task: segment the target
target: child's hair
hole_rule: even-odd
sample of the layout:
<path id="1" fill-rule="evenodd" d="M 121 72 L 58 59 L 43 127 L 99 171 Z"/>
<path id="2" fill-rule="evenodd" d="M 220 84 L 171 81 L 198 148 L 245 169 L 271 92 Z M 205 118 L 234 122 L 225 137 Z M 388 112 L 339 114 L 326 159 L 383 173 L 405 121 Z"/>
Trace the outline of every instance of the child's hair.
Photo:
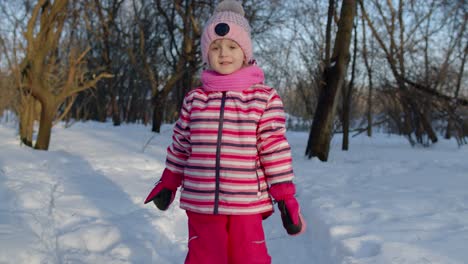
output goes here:
<path id="1" fill-rule="evenodd" d="M 212 17 L 209 19 L 204 28 L 201 39 L 202 59 L 204 63 L 208 63 L 208 51 L 211 43 L 216 40 L 226 38 L 235 41 L 241 48 L 246 58 L 246 62 L 250 62 L 253 61 L 253 56 L 251 36 L 250 37 L 251 29 L 247 20 L 244 16 L 245 13 L 242 6 L 238 1 L 232 0 L 224 0 L 218 4 Z"/>

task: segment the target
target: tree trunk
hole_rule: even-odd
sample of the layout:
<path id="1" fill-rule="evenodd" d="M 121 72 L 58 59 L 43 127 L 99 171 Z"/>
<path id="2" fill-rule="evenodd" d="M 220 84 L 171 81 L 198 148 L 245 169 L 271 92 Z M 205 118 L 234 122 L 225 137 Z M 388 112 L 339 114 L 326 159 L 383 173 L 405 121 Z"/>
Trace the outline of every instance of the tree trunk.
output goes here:
<path id="1" fill-rule="evenodd" d="M 118 105 L 117 99 L 115 93 L 116 92 L 113 92 L 111 98 L 111 106 L 113 125 L 116 126 L 120 126 L 121 123 L 120 112 Z M 115 90 L 115 88 L 113 87 L 109 88 Z"/>
<path id="2" fill-rule="evenodd" d="M 446 129 L 444 137 L 446 139 L 450 139 L 452 136 L 451 132 L 452 128 L 452 118 L 450 117 L 448 117 Z"/>
<path id="3" fill-rule="evenodd" d="M 44 102 L 40 105 L 42 106 L 40 122 L 38 135 L 37 140 L 35 145 L 35 149 L 42 150 L 48 150 L 49 145 L 51 136 L 51 132 L 53 124 L 53 122 L 56 112 L 57 107 L 54 105 L 48 105 L 51 103 L 46 102 L 45 104 Z"/>
<path id="4" fill-rule="evenodd" d="M 459 94 L 461 87 L 463 74 L 465 71 L 465 65 L 468 52 L 468 42 L 465 46 L 465 47 L 460 67 L 458 75 L 456 84 L 456 88 L 454 98 L 458 99 Z M 450 140 L 451 136 L 451 131 L 453 127 L 453 119 L 451 115 L 452 114 L 449 114 L 447 124 L 445 138 Z M 456 113 L 455 112 L 458 104 L 450 102 L 449 105 L 450 113 Z M 464 134 L 462 131 L 460 134 Z"/>
<path id="5" fill-rule="evenodd" d="M 100 122 L 106 122 L 107 116 L 107 101 L 106 97 L 108 96 L 106 88 L 105 81 L 104 84 L 97 87 L 95 99 L 92 106 L 94 109 L 93 113 L 90 115 L 92 119 L 94 119 Z"/>
<path id="6" fill-rule="evenodd" d="M 325 52 L 325 60 L 324 62 L 326 67 L 328 67 L 330 62 L 330 56 L 331 36 L 331 27 L 333 19 L 335 12 L 335 0 L 329 0 L 328 13 L 327 18 L 326 33 Z"/>
<path id="7" fill-rule="evenodd" d="M 419 111 L 419 112 L 421 116 L 421 122 L 423 127 L 432 143 L 436 143 L 438 140 L 438 138 L 434 130 L 431 125 L 427 115 L 421 111 Z"/>
<path id="8" fill-rule="evenodd" d="M 161 102 L 165 101 L 161 99 L 160 96 L 159 96 L 154 99 L 153 112 L 152 132 L 160 133 L 160 128 L 162 124 L 163 114 L 164 110 L 163 103 Z"/>
<path id="9" fill-rule="evenodd" d="M 349 135 L 350 117 L 352 98 L 352 94 L 354 86 L 355 74 L 356 65 L 357 49 L 357 26 L 358 25 L 354 24 L 354 43 L 352 65 L 351 75 L 351 79 L 349 85 L 344 84 L 343 87 L 344 91 L 343 106 L 343 119 L 342 123 L 343 129 L 343 133 L 342 150 L 349 150 Z"/>
<path id="10" fill-rule="evenodd" d="M 21 142 L 27 146 L 32 147 L 33 147 L 33 134 L 34 120 L 35 112 L 34 114 L 35 106 L 35 99 L 31 96 L 27 96 L 29 97 L 25 98 L 26 102 L 23 102 L 21 107 L 23 108 L 20 111 L 20 116 L 19 129 Z"/>
<path id="11" fill-rule="evenodd" d="M 372 126 L 373 122 L 372 109 L 372 101 L 373 83 L 372 68 L 369 62 L 367 47 L 366 29 L 365 22 L 366 22 L 364 17 L 362 14 L 361 18 L 362 22 L 362 38 L 363 48 L 362 53 L 364 62 L 366 69 L 368 80 L 368 85 L 367 110 L 367 135 L 368 137 L 372 137 Z"/>
<path id="12" fill-rule="evenodd" d="M 337 92 L 343 83 L 349 59 L 349 49 L 354 17 L 356 9 L 356 4 L 354 0 L 343 0 L 339 23 L 338 24 L 338 31 L 336 35 L 333 54 L 331 61 L 331 66 L 325 69 L 323 77 L 324 87 L 321 91 L 309 138 L 308 148 L 306 152 L 309 158 L 316 156 L 322 161 L 327 161 L 329 152 L 330 143 L 332 135 L 333 123 L 335 115 L 337 98 L 339 97 L 339 93 Z"/>
<path id="13" fill-rule="evenodd" d="M 324 76 L 327 69 L 330 65 L 330 59 L 331 33 L 332 23 L 335 12 L 335 0 L 329 0 L 328 7 L 327 19 L 326 30 L 325 49 L 323 63 L 323 70 L 321 74 L 322 75 L 319 80 L 318 87 L 319 98 L 316 108 L 320 102 L 321 93 L 325 86 L 323 80 L 325 79 Z M 312 126 L 310 131 L 309 138 L 307 143 L 305 155 L 309 156 L 312 151 L 312 139 L 318 135 L 319 131 L 317 131 L 317 127 Z M 319 113 L 314 113 L 317 115 Z"/>
<path id="14" fill-rule="evenodd" d="M 342 141 L 342 150 L 348 150 L 349 148 L 349 136 L 350 112 L 350 108 L 351 90 L 350 92 L 351 87 L 344 84 L 342 89 L 343 89 L 342 110 L 342 126 L 343 130 Z"/>

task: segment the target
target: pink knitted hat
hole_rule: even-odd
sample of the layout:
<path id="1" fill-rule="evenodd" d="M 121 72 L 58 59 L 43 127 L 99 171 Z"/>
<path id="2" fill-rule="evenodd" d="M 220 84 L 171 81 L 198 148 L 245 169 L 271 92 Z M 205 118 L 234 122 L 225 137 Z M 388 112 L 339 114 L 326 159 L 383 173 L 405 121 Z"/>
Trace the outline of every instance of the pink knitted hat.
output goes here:
<path id="1" fill-rule="evenodd" d="M 208 51 L 211 43 L 216 40 L 226 38 L 235 41 L 242 49 L 248 63 L 253 59 L 252 43 L 250 35 L 251 29 L 247 20 L 244 16 L 245 13 L 240 2 L 233 0 L 224 0 L 218 4 L 212 17 L 209 19 L 204 28 L 201 39 L 202 59 L 204 63 L 208 63 Z"/>

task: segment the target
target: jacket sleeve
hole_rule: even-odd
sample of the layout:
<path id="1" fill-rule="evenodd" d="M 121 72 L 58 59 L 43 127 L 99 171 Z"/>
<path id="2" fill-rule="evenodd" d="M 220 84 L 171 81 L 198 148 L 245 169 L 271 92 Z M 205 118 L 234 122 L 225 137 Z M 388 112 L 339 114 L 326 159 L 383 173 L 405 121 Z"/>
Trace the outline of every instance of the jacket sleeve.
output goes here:
<path id="1" fill-rule="evenodd" d="M 291 149 L 285 135 L 286 130 L 285 121 L 285 115 L 282 100 L 274 89 L 268 99 L 265 110 L 258 124 L 257 139 L 257 146 L 261 163 L 264 169 L 267 181 L 269 185 L 280 183 L 291 182 L 294 176 L 292 166 Z"/>
<path id="2" fill-rule="evenodd" d="M 180 115 L 175 125 L 173 130 L 172 143 L 167 149 L 166 168 L 174 173 L 183 175 L 185 166 L 187 162 L 187 160 L 191 153 L 190 124 L 191 99 L 190 92 L 184 99 L 183 104 L 180 111 Z"/>

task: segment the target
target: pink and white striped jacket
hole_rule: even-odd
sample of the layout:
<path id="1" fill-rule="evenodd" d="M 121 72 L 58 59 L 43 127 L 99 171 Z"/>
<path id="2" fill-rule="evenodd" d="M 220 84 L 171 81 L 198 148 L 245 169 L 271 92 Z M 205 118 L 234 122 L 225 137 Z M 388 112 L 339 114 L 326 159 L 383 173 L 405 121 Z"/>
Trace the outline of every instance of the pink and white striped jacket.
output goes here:
<path id="1" fill-rule="evenodd" d="M 180 208 L 198 213 L 235 215 L 265 213 L 273 211 L 272 202 L 267 189 L 273 184 L 291 182 L 293 178 L 292 161 L 289 145 L 285 136 L 285 117 L 282 100 L 274 89 L 267 86 L 258 84 L 258 77 L 253 79 L 244 84 L 238 84 L 249 88 L 234 88 L 229 85 L 221 85 L 230 88 L 210 89 L 209 84 L 191 91 L 185 96 L 179 119 L 174 126 L 173 142 L 168 148 L 166 164 L 167 169 L 174 173 L 183 175 L 180 204 Z M 244 73 L 258 72 L 257 66 L 251 66 Z M 260 76 L 263 82 L 263 71 Z M 250 78 L 243 78 L 244 82 Z"/>

